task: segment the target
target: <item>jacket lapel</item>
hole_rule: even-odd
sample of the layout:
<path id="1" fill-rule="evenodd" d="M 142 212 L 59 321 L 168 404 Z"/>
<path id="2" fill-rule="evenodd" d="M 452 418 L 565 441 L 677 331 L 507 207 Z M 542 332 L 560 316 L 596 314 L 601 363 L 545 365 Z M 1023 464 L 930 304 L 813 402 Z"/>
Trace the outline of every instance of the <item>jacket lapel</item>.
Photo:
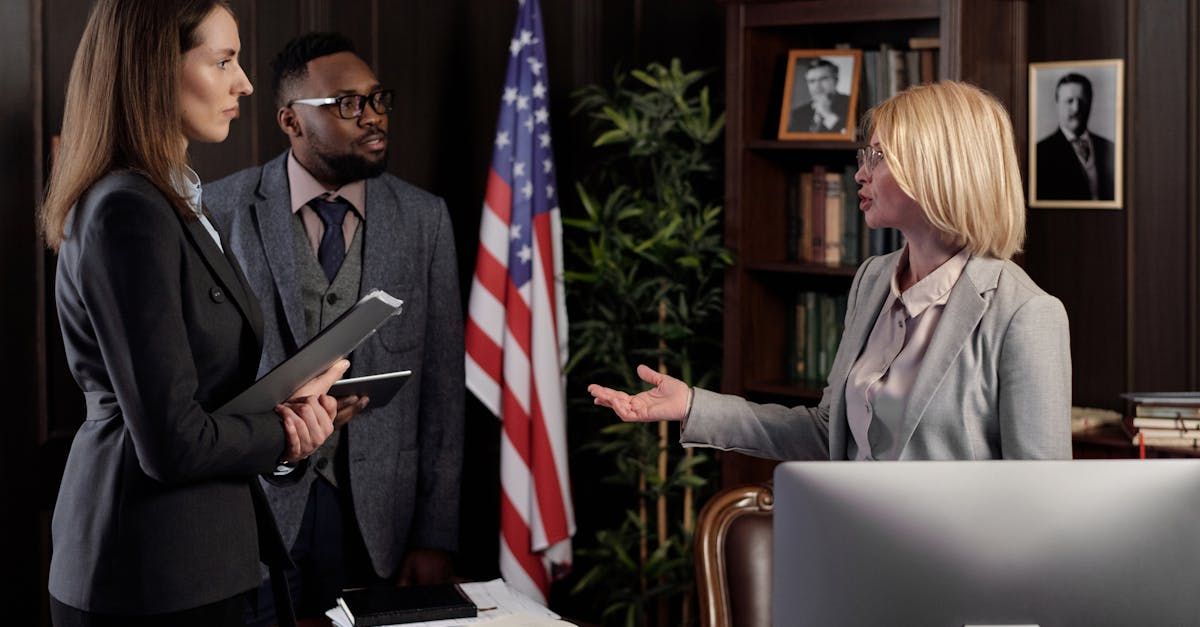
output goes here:
<path id="1" fill-rule="evenodd" d="M 287 323 L 296 346 L 302 346 L 308 341 L 307 330 L 297 274 L 294 248 L 290 191 L 286 174 L 286 164 L 287 152 L 264 166 L 257 194 L 259 198 L 253 205 L 253 214 L 262 242 L 262 249 L 267 260 Z"/>
<path id="2" fill-rule="evenodd" d="M 192 246 L 198 250 L 205 264 L 242 315 L 253 329 L 260 344 L 262 340 L 262 321 L 241 280 L 235 262 L 231 262 L 216 244 L 201 221 L 197 219 L 185 219 L 177 214 Z M 223 242 L 224 247 L 228 248 L 228 244 Z"/>
<path id="3" fill-rule="evenodd" d="M 897 435 L 894 454 L 904 450 L 929 406 L 932 399 L 977 326 L 987 308 L 988 300 L 984 295 L 996 287 L 999 274 L 1004 262 L 997 259 L 972 256 L 965 267 L 962 275 L 953 288 L 929 345 L 910 393 L 903 420 Z"/>
<path id="4" fill-rule="evenodd" d="M 849 371 L 860 355 L 873 328 L 876 319 L 889 290 L 890 278 L 894 273 L 899 253 L 880 259 L 869 272 L 863 274 L 860 301 L 855 303 L 854 318 L 844 332 L 842 339 L 849 358 L 841 362 L 831 382 L 832 387 L 829 447 L 831 460 L 842 460 L 846 458 L 848 430 L 844 391 Z"/>
<path id="5" fill-rule="evenodd" d="M 413 255 L 398 255 L 395 251 L 410 251 L 418 249 L 417 243 L 408 240 L 413 236 L 413 229 L 403 229 L 405 208 L 379 176 L 366 180 L 365 203 L 369 208 L 365 213 L 365 221 L 360 225 L 362 240 L 362 275 L 360 283 L 360 297 L 375 289 L 387 290 L 394 296 L 404 298 L 404 295 L 392 293 L 399 286 L 393 285 L 395 276 L 411 277 Z"/>

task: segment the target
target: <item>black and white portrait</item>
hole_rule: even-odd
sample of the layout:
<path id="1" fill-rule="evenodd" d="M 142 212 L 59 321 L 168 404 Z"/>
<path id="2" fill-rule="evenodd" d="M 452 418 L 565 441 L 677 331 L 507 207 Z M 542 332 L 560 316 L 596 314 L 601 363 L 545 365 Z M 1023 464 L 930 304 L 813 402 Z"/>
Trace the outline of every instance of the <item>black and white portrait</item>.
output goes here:
<path id="1" fill-rule="evenodd" d="M 1032 207 L 1099 208 L 1121 208 L 1122 157 L 1123 59 L 1030 64 L 1030 168 L 1029 198 Z"/>
<path id="2" fill-rule="evenodd" d="M 779 133 L 779 139 L 850 139 L 854 138 L 858 78 L 860 70 L 861 51 L 844 49 L 826 50 L 793 50 L 789 52 L 783 104 L 781 111 Z"/>

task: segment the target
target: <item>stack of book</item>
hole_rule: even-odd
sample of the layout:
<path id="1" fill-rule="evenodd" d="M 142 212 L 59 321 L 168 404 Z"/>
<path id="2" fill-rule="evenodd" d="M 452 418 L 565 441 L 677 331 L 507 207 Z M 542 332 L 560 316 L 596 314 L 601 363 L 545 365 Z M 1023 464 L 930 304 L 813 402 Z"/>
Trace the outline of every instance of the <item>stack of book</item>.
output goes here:
<path id="1" fill-rule="evenodd" d="M 863 90 L 862 105 L 864 110 L 886 100 L 910 86 L 936 81 L 937 73 L 939 40 L 935 37 L 913 37 L 908 40 L 908 50 L 904 50 L 886 43 L 882 44 L 879 50 L 865 50 L 863 54 Z"/>
<path id="2" fill-rule="evenodd" d="M 788 358 L 790 362 L 790 380 L 821 387 L 827 378 L 841 338 L 846 311 L 847 295 L 802 291 L 797 293 L 791 318 L 791 347 Z"/>
<path id="3" fill-rule="evenodd" d="M 1134 444 L 1143 443 L 1148 446 L 1155 446 L 1185 448 L 1200 448 L 1200 392 L 1185 392 L 1181 393 L 1143 393 L 1122 395 L 1135 403 L 1133 425 L 1137 432 L 1132 439 Z"/>
<path id="4" fill-rule="evenodd" d="M 796 172 L 789 177 L 786 203 L 787 211 L 787 260 L 831 266 L 858 266 L 866 257 L 884 254 L 900 248 L 904 242 L 900 232 L 894 229 L 866 229 L 858 206 L 858 185 L 854 180 L 855 166 L 847 166 L 839 171 L 833 166 L 814 165 L 810 171 Z"/>

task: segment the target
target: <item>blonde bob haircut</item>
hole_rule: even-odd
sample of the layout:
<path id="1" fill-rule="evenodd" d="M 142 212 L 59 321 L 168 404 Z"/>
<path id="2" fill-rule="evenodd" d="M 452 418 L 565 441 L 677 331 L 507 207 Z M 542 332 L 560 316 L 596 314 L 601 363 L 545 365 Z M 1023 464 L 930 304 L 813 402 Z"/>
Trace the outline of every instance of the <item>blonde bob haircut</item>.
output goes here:
<path id="1" fill-rule="evenodd" d="M 971 254 L 1008 260 L 1021 249 L 1025 234 L 1025 198 L 1014 145 L 1013 129 L 1007 110 L 995 97 L 973 85 L 953 80 L 912 87 L 876 106 L 866 118 L 866 138 L 876 137 L 889 169 L 900 188 L 920 205 L 930 223 L 954 243 L 965 245 Z"/>

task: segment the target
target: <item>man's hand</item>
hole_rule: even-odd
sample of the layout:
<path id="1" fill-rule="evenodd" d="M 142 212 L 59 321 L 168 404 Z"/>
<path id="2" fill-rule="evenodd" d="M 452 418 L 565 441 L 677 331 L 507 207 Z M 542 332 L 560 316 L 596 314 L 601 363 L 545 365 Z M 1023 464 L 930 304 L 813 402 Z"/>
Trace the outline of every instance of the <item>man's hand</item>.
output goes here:
<path id="1" fill-rule="evenodd" d="M 450 554 L 444 551 L 432 549 L 413 549 L 406 554 L 396 579 L 396 586 L 427 585 L 445 583 L 450 582 L 453 572 L 453 563 Z"/>
<path id="2" fill-rule="evenodd" d="M 352 395 L 350 396 L 337 398 L 337 410 L 336 415 L 333 420 L 334 428 L 337 429 L 347 422 L 352 418 L 366 409 L 369 402 L 369 397 L 365 396 L 360 396 Z"/>

